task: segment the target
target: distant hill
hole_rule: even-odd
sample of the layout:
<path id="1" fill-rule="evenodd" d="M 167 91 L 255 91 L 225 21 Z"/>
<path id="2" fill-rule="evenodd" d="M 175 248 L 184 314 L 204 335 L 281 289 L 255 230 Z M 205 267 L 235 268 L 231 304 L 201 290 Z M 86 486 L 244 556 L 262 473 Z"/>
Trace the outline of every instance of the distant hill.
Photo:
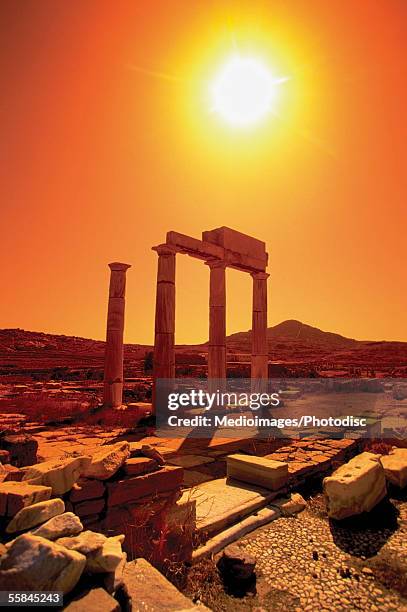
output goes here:
<path id="1" fill-rule="evenodd" d="M 296 320 L 288 320 L 268 328 L 267 332 L 269 359 L 274 362 L 289 363 L 317 363 L 321 361 L 354 365 L 369 365 L 373 367 L 383 365 L 390 367 L 407 368 L 407 342 L 371 341 L 361 341 L 330 332 L 324 331 Z M 27 331 L 18 328 L 0 330 L 0 366 L 7 371 L 15 371 L 21 368 L 45 368 L 62 366 L 75 367 L 103 367 L 105 342 L 79 337 Z M 229 355 L 249 355 L 251 351 L 251 330 L 232 334 L 227 337 L 227 346 Z M 152 349 L 150 345 L 126 344 L 124 349 L 126 365 L 133 364 L 144 358 L 146 352 Z M 177 345 L 177 353 L 184 355 L 176 360 L 186 364 L 187 356 L 207 352 L 207 343 L 196 345 Z"/>
<path id="2" fill-rule="evenodd" d="M 330 332 L 326 332 L 296 320 L 287 320 L 268 328 L 267 332 L 267 336 L 269 343 L 273 341 L 292 342 L 304 343 L 310 345 L 326 346 L 331 349 L 335 349 L 355 347 L 360 342 L 356 340 L 348 338 L 338 334 Z M 244 332 L 239 332 L 228 336 L 227 340 L 229 346 L 243 347 L 251 343 L 251 330 Z"/>

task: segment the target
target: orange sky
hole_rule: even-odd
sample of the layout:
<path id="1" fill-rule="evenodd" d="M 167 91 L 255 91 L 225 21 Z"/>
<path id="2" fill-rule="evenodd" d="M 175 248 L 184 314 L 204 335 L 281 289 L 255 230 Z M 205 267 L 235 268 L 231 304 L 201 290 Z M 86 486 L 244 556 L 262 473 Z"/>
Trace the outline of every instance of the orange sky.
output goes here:
<path id="1" fill-rule="evenodd" d="M 166 231 L 172 229 L 198 237 L 202 230 L 227 225 L 266 241 L 270 255 L 269 324 L 291 318 L 357 338 L 406 340 L 406 212 L 407 4 L 402 0 L 308 0 L 217 2 L 180 1 L 36 0 L 2 0 L 0 7 L 0 151 L 2 292 L 0 302 L 0 326 L 104 338 L 109 260 L 132 263 L 128 276 L 126 341 L 151 342 L 153 337 L 156 255 L 150 247 L 164 241 Z M 279 76 L 289 76 L 280 101 L 279 116 L 245 133 L 222 124 L 209 110 L 206 93 L 211 75 L 234 48 L 266 58 Z M 208 269 L 200 261 L 178 256 L 177 283 L 177 342 L 200 341 L 207 339 Z M 251 278 L 232 270 L 228 274 L 228 332 L 250 328 Z"/>

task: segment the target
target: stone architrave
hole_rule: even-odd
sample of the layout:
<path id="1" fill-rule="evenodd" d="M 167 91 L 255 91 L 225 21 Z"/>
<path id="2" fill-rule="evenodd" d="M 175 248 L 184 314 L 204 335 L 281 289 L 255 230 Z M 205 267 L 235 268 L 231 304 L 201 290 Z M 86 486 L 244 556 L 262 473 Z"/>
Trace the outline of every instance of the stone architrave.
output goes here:
<path id="1" fill-rule="evenodd" d="M 171 382 L 175 377 L 175 258 L 177 253 L 184 254 L 204 261 L 210 269 L 208 376 L 210 387 L 217 386 L 222 379 L 226 379 L 226 326 L 225 313 L 226 299 L 225 268 L 228 267 L 252 274 L 253 280 L 253 297 L 251 378 L 257 380 L 262 387 L 268 377 L 267 316 L 267 272 L 268 256 L 265 243 L 252 237 L 227 227 L 220 227 L 212 230 L 203 232 L 201 240 L 173 231 L 167 233 L 166 242 L 153 248 L 158 254 L 157 296 L 156 301 L 154 364 L 153 409 L 157 409 L 157 380 L 168 380 L 166 391 L 170 391 Z"/>
<path id="2" fill-rule="evenodd" d="M 130 265 L 123 263 L 114 262 L 109 264 L 111 271 L 109 291 L 105 356 L 104 383 L 104 405 L 108 407 L 112 407 L 116 408 L 122 406 L 123 378 L 123 343 L 125 302 L 126 272 Z"/>

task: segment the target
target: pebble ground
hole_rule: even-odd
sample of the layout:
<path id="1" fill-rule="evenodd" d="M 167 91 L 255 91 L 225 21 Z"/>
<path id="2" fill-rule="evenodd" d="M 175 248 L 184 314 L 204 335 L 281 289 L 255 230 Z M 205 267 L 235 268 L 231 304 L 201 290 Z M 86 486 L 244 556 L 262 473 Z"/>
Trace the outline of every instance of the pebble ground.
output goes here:
<path id="1" fill-rule="evenodd" d="M 273 609 L 300 612 L 312 612 L 319 610 L 326 612 L 360 610 L 372 612 L 407 612 L 407 601 L 401 594 L 406 587 L 407 571 L 407 501 L 392 501 L 390 505 L 378 509 L 375 520 L 368 524 L 358 521 L 340 525 L 329 522 L 323 511 L 319 512 L 318 507 L 322 508 L 322 499 L 314 499 L 305 511 L 295 517 L 281 518 L 241 540 L 240 545 L 257 560 L 257 572 L 271 589 L 269 602 L 273 602 Z M 256 610 L 262 612 L 271 608 L 260 605 Z"/>

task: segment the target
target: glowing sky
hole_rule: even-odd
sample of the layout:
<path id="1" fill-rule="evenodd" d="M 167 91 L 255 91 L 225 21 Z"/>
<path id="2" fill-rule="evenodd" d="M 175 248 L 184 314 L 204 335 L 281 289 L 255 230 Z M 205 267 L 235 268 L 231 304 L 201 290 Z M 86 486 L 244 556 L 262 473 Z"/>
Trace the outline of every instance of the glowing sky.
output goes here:
<path id="1" fill-rule="evenodd" d="M 92 0 L 82 2 L 38 0 L 3 0 L 0 5 L 0 47 L 1 134 L 0 149 L 2 294 L 0 301 L 0 326 L 104 338 L 109 260 L 132 263 L 128 276 L 126 341 L 151 342 L 153 337 L 156 255 L 150 247 L 164 241 L 167 229 L 200 237 L 201 231 L 227 225 L 266 241 L 270 255 L 269 324 L 291 318 L 357 338 L 407 340 L 406 240 L 407 44 L 407 5 L 400 0 L 310 0 L 216 2 L 192 0 L 147 2 Z M 282 78 L 275 112 L 249 129 L 238 130 L 214 111 L 210 85 L 225 60 L 233 53 L 259 58 L 277 78 Z M 207 338 L 208 268 L 195 260 L 180 256 L 177 274 L 177 342 L 201 341 Z M 233 270 L 228 275 L 228 332 L 250 328 L 250 278 Z"/>

